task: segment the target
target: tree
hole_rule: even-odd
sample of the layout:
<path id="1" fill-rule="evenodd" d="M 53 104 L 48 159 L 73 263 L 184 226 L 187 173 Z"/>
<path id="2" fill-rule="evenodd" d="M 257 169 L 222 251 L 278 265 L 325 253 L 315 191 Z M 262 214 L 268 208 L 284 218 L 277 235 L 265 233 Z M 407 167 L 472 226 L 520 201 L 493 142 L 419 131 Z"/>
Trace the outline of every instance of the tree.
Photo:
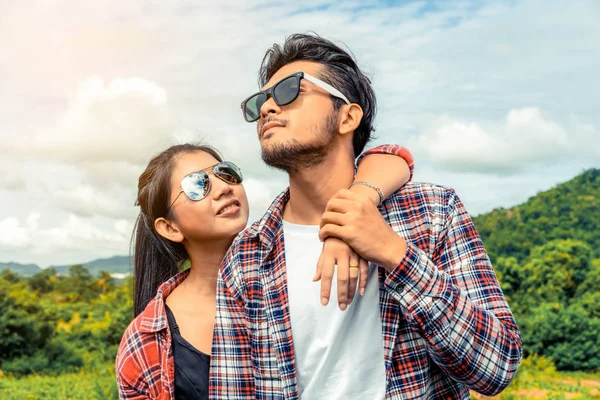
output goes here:
<path id="1" fill-rule="evenodd" d="M 31 355 L 44 346 L 50 338 L 55 328 L 50 319 L 38 304 L 34 296 L 25 290 L 25 284 L 9 285 L 7 282 L 0 280 L 0 308 L 2 312 L 0 316 L 0 362 L 23 356 Z"/>
<path id="2" fill-rule="evenodd" d="M 567 240 L 555 240 L 533 249 L 532 253 L 523 268 L 524 279 L 520 287 L 521 296 L 527 296 L 529 301 L 540 302 L 556 302 L 567 304 L 574 296 L 578 288 L 584 281 L 591 270 L 592 264 L 590 247 L 581 241 Z"/>

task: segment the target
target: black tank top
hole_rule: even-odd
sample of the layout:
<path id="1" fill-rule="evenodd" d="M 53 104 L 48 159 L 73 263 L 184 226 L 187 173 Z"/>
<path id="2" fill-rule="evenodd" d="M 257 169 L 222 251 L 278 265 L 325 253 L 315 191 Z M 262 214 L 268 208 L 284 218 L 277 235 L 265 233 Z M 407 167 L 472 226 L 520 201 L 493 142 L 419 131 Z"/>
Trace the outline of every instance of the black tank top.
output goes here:
<path id="1" fill-rule="evenodd" d="M 172 347 L 175 369 L 175 400 L 208 399 L 210 356 L 200 351 L 181 336 L 175 317 L 169 307 L 165 303 L 167 316 L 172 338 Z"/>

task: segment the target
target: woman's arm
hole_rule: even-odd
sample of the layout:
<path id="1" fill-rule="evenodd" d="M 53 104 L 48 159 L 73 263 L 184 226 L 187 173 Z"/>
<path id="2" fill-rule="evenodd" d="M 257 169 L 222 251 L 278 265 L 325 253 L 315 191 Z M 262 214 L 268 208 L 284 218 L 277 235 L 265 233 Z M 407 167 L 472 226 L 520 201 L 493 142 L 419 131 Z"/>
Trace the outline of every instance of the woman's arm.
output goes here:
<path id="1" fill-rule="evenodd" d="M 350 189 L 354 193 L 370 198 L 376 206 L 399 189 L 412 178 L 414 163 L 412 155 L 407 148 L 397 145 L 382 145 L 367 151 L 360 155 L 357 161 L 358 167 L 354 182 Z M 358 284 L 358 291 L 362 296 L 366 289 L 369 266 L 367 262 L 359 257 L 347 244 L 340 240 L 326 237 L 313 281 L 321 281 L 321 301 L 325 307 L 329 302 L 335 267 L 337 264 L 338 303 L 340 308 L 343 312 L 353 300 Z"/>
<path id="2" fill-rule="evenodd" d="M 354 193 L 366 195 L 373 200 L 374 204 L 379 205 L 381 200 L 378 191 L 371 186 L 379 188 L 384 199 L 386 199 L 392 194 L 398 190 L 412 178 L 414 167 L 414 160 L 412 155 L 407 148 L 397 145 L 382 145 L 367 151 L 359 156 L 357 162 L 358 166 L 354 182 L 350 189 Z M 355 184 L 359 182 L 365 182 L 368 184 Z"/>

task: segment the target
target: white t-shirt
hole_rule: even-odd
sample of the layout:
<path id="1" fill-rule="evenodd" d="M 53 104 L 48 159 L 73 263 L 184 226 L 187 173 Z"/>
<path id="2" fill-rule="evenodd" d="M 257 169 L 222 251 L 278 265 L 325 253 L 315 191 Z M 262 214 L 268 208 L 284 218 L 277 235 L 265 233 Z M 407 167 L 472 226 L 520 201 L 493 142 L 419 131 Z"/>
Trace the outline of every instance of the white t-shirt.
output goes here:
<path id="1" fill-rule="evenodd" d="M 351 305 L 343 312 L 338 308 L 336 275 L 334 274 L 329 304 L 325 307 L 320 304 L 320 282 L 311 282 L 323 246 L 318 237 L 319 226 L 293 224 L 283 221 L 290 315 L 300 396 L 303 400 L 320 399 L 383 399 L 385 395 L 386 377 L 379 300 L 379 285 L 376 267 L 370 268 L 366 292 L 362 297 L 357 293 Z"/>

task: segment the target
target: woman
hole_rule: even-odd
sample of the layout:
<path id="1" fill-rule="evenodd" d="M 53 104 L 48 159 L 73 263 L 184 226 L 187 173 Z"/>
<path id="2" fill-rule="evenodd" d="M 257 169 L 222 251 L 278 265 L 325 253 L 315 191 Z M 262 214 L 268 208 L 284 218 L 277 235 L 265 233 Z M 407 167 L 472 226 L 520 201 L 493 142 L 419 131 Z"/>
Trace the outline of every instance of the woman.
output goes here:
<path id="1" fill-rule="evenodd" d="M 137 203 L 141 207 L 135 230 L 135 263 L 134 312 L 136 317 L 124 334 L 116 359 L 117 378 L 120 397 L 124 399 L 208 399 L 208 377 L 215 311 L 217 273 L 222 260 L 236 235 L 246 227 L 249 210 L 241 172 L 233 163 L 224 162 L 216 150 L 208 146 L 185 144 L 173 146 L 154 157 L 139 178 Z M 357 170 L 356 181 L 367 181 L 381 188 L 386 197 L 409 180 L 412 157 L 406 149 L 396 146 L 382 147 L 370 151 L 373 155 L 366 156 Z M 336 239 L 327 239 L 322 252 L 334 252 L 337 257 L 350 257 L 350 264 L 358 262 L 358 257 L 342 242 Z M 393 163 L 394 170 L 403 172 L 398 176 L 377 177 L 377 165 L 388 167 Z M 378 202 L 379 194 L 368 185 L 354 185 L 351 190 L 363 192 Z M 356 282 L 349 288 L 353 294 L 357 287 Z M 390 153 L 401 157 L 389 157 Z"/>

